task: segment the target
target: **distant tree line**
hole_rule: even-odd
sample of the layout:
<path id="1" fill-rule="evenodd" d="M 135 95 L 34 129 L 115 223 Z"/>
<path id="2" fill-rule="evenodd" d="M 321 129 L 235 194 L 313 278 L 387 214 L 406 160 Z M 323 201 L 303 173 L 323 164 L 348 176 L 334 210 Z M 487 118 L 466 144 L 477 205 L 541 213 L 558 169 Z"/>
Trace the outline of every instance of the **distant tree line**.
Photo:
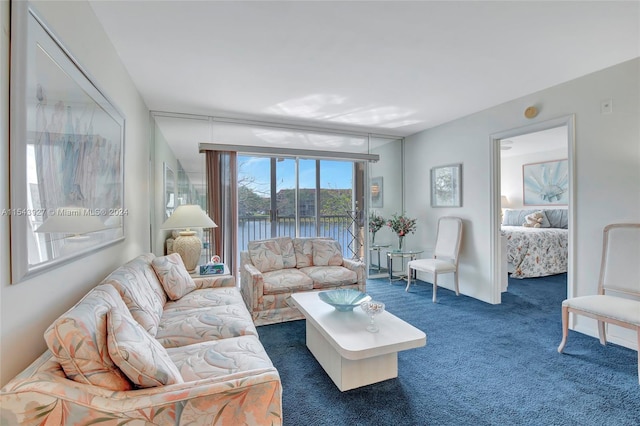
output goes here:
<path id="1" fill-rule="evenodd" d="M 352 210 L 352 189 L 320 189 L 320 216 L 345 216 L 347 211 Z M 238 189 L 238 198 L 239 216 L 268 216 L 270 208 L 270 197 L 261 194 L 244 185 L 240 185 Z M 294 217 L 296 205 L 294 189 L 281 189 L 276 196 L 279 217 Z M 299 193 L 300 217 L 315 217 L 316 189 L 300 189 Z"/>

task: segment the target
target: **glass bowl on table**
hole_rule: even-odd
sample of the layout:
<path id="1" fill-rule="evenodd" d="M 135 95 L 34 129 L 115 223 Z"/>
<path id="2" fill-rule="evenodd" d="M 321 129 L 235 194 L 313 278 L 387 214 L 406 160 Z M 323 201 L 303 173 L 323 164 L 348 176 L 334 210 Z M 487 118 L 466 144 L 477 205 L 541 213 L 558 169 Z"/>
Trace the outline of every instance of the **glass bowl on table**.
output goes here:
<path id="1" fill-rule="evenodd" d="M 322 301 L 334 307 L 338 311 L 345 312 L 352 311 L 357 306 L 361 305 L 361 303 L 366 301 L 371 300 L 371 296 L 354 289 L 335 289 L 337 290 L 324 291 L 319 293 L 318 296 Z"/>

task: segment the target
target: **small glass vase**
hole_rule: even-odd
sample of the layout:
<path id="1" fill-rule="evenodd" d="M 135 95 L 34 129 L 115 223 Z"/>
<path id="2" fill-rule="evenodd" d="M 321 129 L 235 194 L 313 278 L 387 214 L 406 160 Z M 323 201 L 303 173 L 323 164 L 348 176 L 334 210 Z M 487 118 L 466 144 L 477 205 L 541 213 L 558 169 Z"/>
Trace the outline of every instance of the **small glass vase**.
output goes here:
<path id="1" fill-rule="evenodd" d="M 403 250 L 404 240 L 404 236 L 398 236 L 398 251 L 402 251 Z"/>
<path id="2" fill-rule="evenodd" d="M 375 240 L 376 232 L 373 232 L 372 235 L 372 245 L 375 245 Z"/>

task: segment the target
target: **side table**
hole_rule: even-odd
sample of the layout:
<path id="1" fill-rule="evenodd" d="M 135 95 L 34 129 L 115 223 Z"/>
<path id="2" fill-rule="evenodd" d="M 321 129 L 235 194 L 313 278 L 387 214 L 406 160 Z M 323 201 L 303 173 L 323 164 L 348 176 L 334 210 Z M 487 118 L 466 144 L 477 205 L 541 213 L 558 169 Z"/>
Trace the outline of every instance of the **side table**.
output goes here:
<path id="1" fill-rule="evenodd" d="M 370 269 L 374 269 L 374 268 L 378 271 L 376 272 L 381 272 L 382 268 L 381 267 L 381 257 L 380 253 L 382 248 L 386 248 L 390 247 L 390 244 L 374 244 L 369 247 L 369 248 L 372 252 L 373 251 L 377 252 L 377 265 L 375 265 L 371 262 L 372 263 Z"/>
<path id="2" fill-rule="evenodd" d="M 404 259 L 415 260 L 418 255 L 423 253 L 424 250 L 395 250 L 387 252 L 387 262 L 389 274 L 389 282 L 405 279 L 407 278 L 407 275 L 401 272 L 396 276 L 394 278 L 393 271 L 393 259 L 398 256 L 402 262 L 403 272 L 404 270 Z"/>

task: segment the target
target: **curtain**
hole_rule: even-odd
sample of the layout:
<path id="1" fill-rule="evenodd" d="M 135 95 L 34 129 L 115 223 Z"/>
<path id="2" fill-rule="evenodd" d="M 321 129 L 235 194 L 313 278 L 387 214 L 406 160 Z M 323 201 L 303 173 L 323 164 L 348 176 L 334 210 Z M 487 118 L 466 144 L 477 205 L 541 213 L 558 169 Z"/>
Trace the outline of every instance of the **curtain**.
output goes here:
<path id="1" fill-rule="evenodd" d="M 209 214 L 218 227 L 210 229 L 213 254 L 218 254 L 232 273 L 237 276 L 237 246 L 237 225 L 238 221 L 237 204 L 237 156 L 235 152 L 212 151 L 206 151 L 207 199 Z"/>

